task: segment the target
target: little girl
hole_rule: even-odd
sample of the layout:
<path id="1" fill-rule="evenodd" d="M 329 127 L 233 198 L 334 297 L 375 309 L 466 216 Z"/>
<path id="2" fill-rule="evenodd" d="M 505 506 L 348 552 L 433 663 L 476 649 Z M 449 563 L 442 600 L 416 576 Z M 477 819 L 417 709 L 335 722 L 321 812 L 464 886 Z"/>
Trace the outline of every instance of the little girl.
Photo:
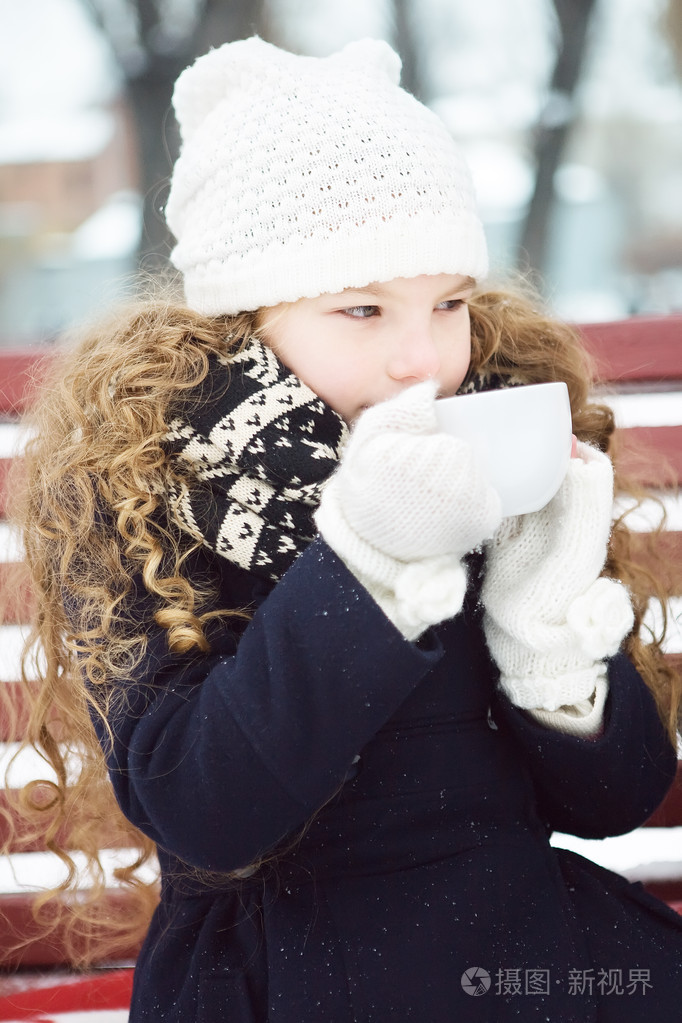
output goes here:
<path id="1" fill-rule="evenodd" d="M 635 1021 L 677 1019 L 682 991 L 682 919 L 640 887 L 548 843 L 553 829 L 594 839 L 641 825 L 661 800 L 675 773 L 674 723 L 678 700 L 655 643 L 645 646 L 638 636 L 646 595 L 627 553 L 628 531 L 612 517 L 611 413 L 588 400 L 589 370 L 577 335 L 511 293 L 481 290 L 487 251 L 462 156 L 438 118 L 398 87 L 399 59 L 384 42 L 362 40 L 327 58 L 295 57 L 255 38 L 217 48 L 180 75 L 173 98 L 184 141 L 166 208 L 187 305 L 150 304 L 64 353 L 36 414 L 36 435 L 27 452 L 22 528 L 39 607 L 36 630 L 46 654 L 30 735 L 58 770 L 48 821 L 53 839 L 67 822 L 95 864 L 102 819 L 127 831 L 141 858 L 122 878 L 143 898 L 134 868 L 158 854 L 162 890 L 137 963 L 131 1022 L 319 1023 L 476 1020 Z M 578 444 L 560 492 L 543 510 L 507 521 L 468 444 L 436 431 L 436 396 L 559 379 L 568 383 Z M 67 790 L 57 717 L 61 742 L 78 745 L 81 775 Z"/>

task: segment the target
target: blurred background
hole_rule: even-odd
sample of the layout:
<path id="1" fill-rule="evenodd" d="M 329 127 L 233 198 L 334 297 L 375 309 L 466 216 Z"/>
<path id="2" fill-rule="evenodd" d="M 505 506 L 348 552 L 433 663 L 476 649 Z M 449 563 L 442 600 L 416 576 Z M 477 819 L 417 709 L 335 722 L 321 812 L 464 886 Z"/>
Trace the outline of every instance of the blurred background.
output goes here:
<path id="1" fill-rule="evenodd" d="M 166 233 L 162 213 L 178 141 L 170 103 L 173 82 L 183 67 L 212 46 L 254 34 L 302 54 L 326 55 L 350 40 L 368 35 L 386 38 L 402 55 L 404 85 L 439 113 L 466 149 L 489 238 L 494 277 L 531 269 L 551 308 L 579 323 L 682 310 L 682 0 L 373 0 L 20 0 L 0 0 L 0 346 L 14 347 L 49 341 L 68 325 L 89 318 L 133 293 L 138 270 L 153 274 L 165 267 L 173 243 Z"/>

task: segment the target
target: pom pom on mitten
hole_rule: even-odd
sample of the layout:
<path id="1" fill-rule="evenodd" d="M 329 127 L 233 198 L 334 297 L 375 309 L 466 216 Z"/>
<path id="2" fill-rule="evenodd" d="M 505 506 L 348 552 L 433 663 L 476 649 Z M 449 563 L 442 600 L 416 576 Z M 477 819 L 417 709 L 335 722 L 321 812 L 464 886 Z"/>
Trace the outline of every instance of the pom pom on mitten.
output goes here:
<path id="1" fill-rule="evenodd" d="M 357 421 L 336 473 L 325 488 L 315 519 L 320 532 L 408 639 L 415 639 L 427 626 L 454 616 L 461 608 L 466 588 L 466 573 L 460 559 L 494 533 L 501 519 L 499 496 L 480 474 L 471 446 L 438 431 L 435 415 L 436 384 L 428 381 L 407 389 L 393 399 L 368 409 Z"/>
<path id="2" fill-rule="evenodd" d="M 505 521 L 488 549 L 482 599 L 485 607 L 484 626 L 489 649 L 501 672 L 500 684 L 512 701 L 520 707 L 552 711 L 593 699 L 597 680 L 604 675 L 603 659 L 615 653 L 635 621 L 627 591 L 619 581 L 600 577 L 605 563 L 611 527 L 613 500 L 613 469 L 607 456 L 585 444 L 578 444 L 579 458 L 572 459 L 565 479 L 557 495 L 540 511 Z"/>

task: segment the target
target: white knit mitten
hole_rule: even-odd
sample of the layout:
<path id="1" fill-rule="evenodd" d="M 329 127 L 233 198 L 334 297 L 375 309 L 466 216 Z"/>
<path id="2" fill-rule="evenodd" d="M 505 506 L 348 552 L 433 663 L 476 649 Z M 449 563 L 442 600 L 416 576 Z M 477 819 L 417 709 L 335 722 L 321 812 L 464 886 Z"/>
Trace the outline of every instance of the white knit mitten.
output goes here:
<path id="1" fill-rule="evenodd" d="M 620 582 L 601 576 L 607 554 L 613 507 L 613 469 L 608 456 L 585 444 L 577 444 L 579 457 L 571 460 L 565 480 L 556 496 L 540 511 L 504 521 L 488 549 L 482 599 L 485 609 L 484 626 L 488 647 L 501 672 L 500 685 L 515 705 L 548 713 L 562 709 L 576 717 L 602 707 L 606 693 L 604 658 L 614 654 L 632 627 L 634 618 L 628 593 Z"/>
<path id="2" fill-rule="evenodd" d="M 481 475 L 470 445 L 438 431 L 435 414 L 436 383 L 428 380 L 405 390 L 396 397 L 366 410 L 356 423 L 338 469 L 325 488 L 315 519 L 321 534 L 407 638 L 413 641 L 430 625 L 454 616 L 461 609 L 466 588 L 466 571 L 460 559 L 494 533 L 501 520 L 499 496 Z"/>

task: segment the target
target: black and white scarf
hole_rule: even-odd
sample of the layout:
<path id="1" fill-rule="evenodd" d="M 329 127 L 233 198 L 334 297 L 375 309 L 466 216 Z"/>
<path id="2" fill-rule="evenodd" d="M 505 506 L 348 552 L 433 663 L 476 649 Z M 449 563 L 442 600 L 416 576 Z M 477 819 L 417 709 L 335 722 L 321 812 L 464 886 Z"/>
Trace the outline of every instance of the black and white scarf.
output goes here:
<path id="1" fill-rule="evenodd" d="M 324 485 L 336 467 L 349 430 L 340 416 L 280 362 L 271 349 L 254 339 L 234 356 L 210 355 L 208 377 L 188 396 L 171 420 L 164 442 L 165 451 L 189 472 L 189 479 L 167 495 L 173 516 L 179 525 L 211 550 L 244 569 L 277 581 L 315 536 L 313 514 L 318 505 Z M 459 393 L 470 393 L 516 383 L 485 372 L 466 379 Z"/>
<path id="2" fill-rule="evenodd" d="M 179 525 L 220 556 L 253 573 L 277 580 L 316 535 L 312 516 L 319 503 L 322 488 L 337 464 L 349 431 L 342 418 L 279 361 L 270 348 L 254 340 L 237 354 L 228 358 L 211 355 L 208 376 L 190 398 L 189 410 L 171 419 L 164 445 L 169 454 L 190 463 L 192 480 L 169 495 L 172 512 Z"/>

